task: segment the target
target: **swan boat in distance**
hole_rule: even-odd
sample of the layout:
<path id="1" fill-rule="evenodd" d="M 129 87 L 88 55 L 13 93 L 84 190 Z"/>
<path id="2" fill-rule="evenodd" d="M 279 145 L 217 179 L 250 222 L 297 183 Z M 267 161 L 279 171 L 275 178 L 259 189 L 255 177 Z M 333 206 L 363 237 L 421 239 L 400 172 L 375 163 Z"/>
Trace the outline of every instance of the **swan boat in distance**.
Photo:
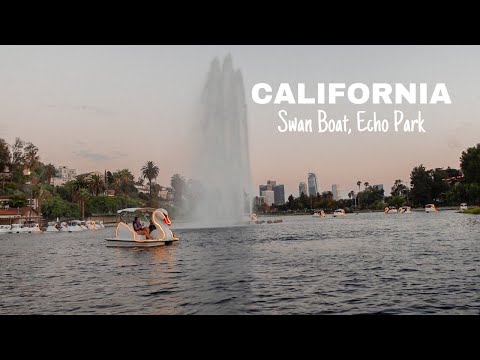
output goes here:
<path id="1" fill-rule="evenodd" d="M 399 213 L 399 212 L 396 207 L 392 206 L 388 207 L 385 207 L 384 212 L 386 214 Z"/>
<path id="2" fill-rule="evenodd" d="M 461 203 L 460 206 L 459 211 L 462 212 L 468 209 L 468 207 L 467 203 Z"/>
<path id="3" fill-rule="evenodd" d="M 59 232 L 59 231 L 56 225 L 56 222 L 48 222 L 48 226 L 46 230 L 46 232 Z"/>
<path id="4" fill-rule="evenodd" d="M 333 216 L 336 217 L 342 216 L 346 216 L 345 210 L 343 209 L 338 209 L 334 211 Z"/>
<path id="5" fill-rule="evenodd" d="M 322 210 L 318 212 L 313 212 L 315 213 L 311 216 L 323 218 L 327 216 L 326 215 L 324 211 Z"/>
<path id="6" fill-rule="evenodd" d="M 115 236 L 110 238 L 105 238 L 107 247 L 149 247 L 160 246 L 172 243 L 179 240 L 170 228 L 171 222 L 168 216 L 168 212 L 162 208 L 158 209 L 152 208 L 128 208 L 117 211 L 121 219 L 116 223 Z M 138 216 L 146 229 L 150 226 L 150 239 L 146 239 L 146 236 L 137 234 L 134 230 L 133 225 L 134 220 Z"/>
<path id="7" fill-rule="evenodd" d="M 426 205 L 425 206 L 425 212 L 428 213 L 434 212 L 438 212 L 438 211 L 435 206 L 434 204 L 428 204 Z"/>

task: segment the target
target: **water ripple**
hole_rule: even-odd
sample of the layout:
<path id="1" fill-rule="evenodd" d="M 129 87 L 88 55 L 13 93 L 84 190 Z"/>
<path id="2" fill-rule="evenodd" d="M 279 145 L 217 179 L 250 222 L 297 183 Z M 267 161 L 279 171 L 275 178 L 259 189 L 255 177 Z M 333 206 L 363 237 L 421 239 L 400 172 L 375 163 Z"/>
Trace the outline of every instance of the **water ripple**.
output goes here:
<path id="1" fill-rule="evenodd" d="M 95 232 L 44 234 L 35 236 L 16 234 L 0 235 L 0 314 L 362 314 L 479 314 L 478 280 L 480 276 L 480 243 L 478 239 L 479 217 L 444 211 L 434 215 L 421 213 L 386 216 L 381 213 L 350 215 L 342 219 L 329 218 L 317 219 L 307 216 L 284 217 L 284 223 L 237 228 L 178 230 L 181 242 L 167 247 L 143 249 L 106 248 L 103 240 L 111 229 Z"/>

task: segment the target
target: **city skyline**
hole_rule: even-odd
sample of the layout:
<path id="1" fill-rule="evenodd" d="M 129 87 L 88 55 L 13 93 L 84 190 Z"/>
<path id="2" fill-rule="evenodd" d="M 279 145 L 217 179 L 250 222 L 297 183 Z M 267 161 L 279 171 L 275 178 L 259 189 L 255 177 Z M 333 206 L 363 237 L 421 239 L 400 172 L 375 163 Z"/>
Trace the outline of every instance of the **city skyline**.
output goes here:
<path id="1" fill-rule="evenodd" d="M 328 192 L 332 184 L 340 184 L 345 191 L 358 191 L 356 181 L 383 184 L 387 196 L 396 178 L 409 184 L 409 174 L 413 167 L 422 164 L 428 168 L 445 167 L 459 168 L 459 158 L 463 150 L 477 143 L 480 92 L 476 85 L 480 79 L 476 67 L 480 57 L 480 46 L 140 46 L 1 46 L 0 51 L 0 136 L 11 144 L 17 136 L 38 146 L 42 162 L 76 169 L 78 173 L 129 168 L 137 178 L 146 160 L 153 160 L 160 168 L 158 184 L 169 186 L 171 176 L 176 173 L 192 179 L 190 142 L 200 135 L 191 133 L 191 128 L 198 117 L 196 104 L 212 58 L 232 53 L 234 65 L 241 69 L 245 83 L 249 128 L 249 143 L 253 184 L 261 184 L 264 179 L 278 179 L 285 187 L 285 197 L 297 194 L 299 182 L 306 182 L 308 172 L 317 173 L 317 187 Z M 363 134 L 359 135 L 280 133 L 276 130 L 278 124 L 277 111 L 284 107 L 291 114 L 313 116 L 319 105 L 276 106 L 255 104 L 249 95 L 253 85 L 260 82 L 276 85 L 285 81 L 293 86 L 301 81 L 311 87 L 320 82 L 446 83 L 452 99 L 451 106 L 421 105 L 427 126 L 427 134 Z M 352 114 L 359 108 L 340 101 L 337 106 L 329 105 L 321 106 L 334 116 L 344 113 Z M 420 106 L 406 105 L 397 107 L 409 113 Z M 379 104 L 375 109 L 386 113 L 393 108 Z M 360 109 L 370 111 L 375 108 L 367 104 Z"/>

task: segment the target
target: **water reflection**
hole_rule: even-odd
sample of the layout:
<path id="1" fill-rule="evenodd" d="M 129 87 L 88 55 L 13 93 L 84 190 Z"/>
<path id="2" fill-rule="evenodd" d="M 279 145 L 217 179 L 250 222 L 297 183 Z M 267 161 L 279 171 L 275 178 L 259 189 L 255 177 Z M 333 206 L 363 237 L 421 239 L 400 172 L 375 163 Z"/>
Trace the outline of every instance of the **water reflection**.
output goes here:
<path id="1" fill-rule="evenodd" d="M 260 314 L 388 313 L 393 314 L 478 314 L 480 310 L 478 298 L 478 281 L 480 274 L 480 244 L 478 237 L 480 217 L 452 212 L 440 212 L 436 214 L 415 213 L 406 215 L 361 214 L 344 218 L 285 217 L 283 223 L 258 225 L 240 228 L 177 230 L 182 240 L 175 244 L 154 248 L 106 248 L 102 232 L 30 235 L 6 234 L 0 241 L 0 314 L 13 314 Z"/>

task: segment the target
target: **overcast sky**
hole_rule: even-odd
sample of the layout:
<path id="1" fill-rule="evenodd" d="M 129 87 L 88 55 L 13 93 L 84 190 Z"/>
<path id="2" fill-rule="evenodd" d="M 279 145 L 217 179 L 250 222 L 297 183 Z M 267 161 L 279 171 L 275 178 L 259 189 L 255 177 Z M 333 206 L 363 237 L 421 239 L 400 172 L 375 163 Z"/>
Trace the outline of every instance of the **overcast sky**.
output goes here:
<path id="1" fill-rule="evenodd" d="M 151 159 L 160 167 L 159 184 L 168 185 L 172 174 L 179 173 L 188 178 L 194 177 L 190 170 L 192 125 L 199 122 L 198 103 L 212 58 L 232 54 L 235 69 L 240 68 L 244 78 L 248 112 L 251 168 L 255 187 L 269 179 L 285 184 L 287 197 L 290 193 L 298 196 L 298 182 L 307 180 L 307 172 L 316 172 L 320 191 L 331 190 L 331 184 L 336 183 L 347 192 L 357 189 L 356 180 L 384 185 L 388 192 L 396 178 L 408 181 L 411 168 L 422 163 L 427 167 L 459 167 L 459 158 L 463 150 L 480 142 L 480 95 L 479 46 L 0 46 L 0 137 L 11 143 L 18 137 L 34 143 L 40 148 L 41 161 L 76 168 L 78 172 L 129 169 L 138 177 L 142 164 Z M 452 105 L 352 105 L 346 100 L 334 105 L 258 105 L 251 100 L 252 85 L 260 82 L 270 83 L 274 89 L 280 82 L 289 82 L 295 90 L 298 82 L 306 83 L 307 93 L 316 91 L 316 84 L 333 82 L 352 83 L 446 83 L 452 101 Z M 403 110 L 406 116 L 415 116 L 418 110 L 422 111 L 426 133 L 351 134 L 281 133 L 276 129 L 280 123 L 277 112 L 285 108 L 291 116 L 316 119 L 316 109 L 324 109 L 332 117 L 355 116 L 356 110 L 377 111 L 378 115 L 393 118 L 393 109 Z"/>

